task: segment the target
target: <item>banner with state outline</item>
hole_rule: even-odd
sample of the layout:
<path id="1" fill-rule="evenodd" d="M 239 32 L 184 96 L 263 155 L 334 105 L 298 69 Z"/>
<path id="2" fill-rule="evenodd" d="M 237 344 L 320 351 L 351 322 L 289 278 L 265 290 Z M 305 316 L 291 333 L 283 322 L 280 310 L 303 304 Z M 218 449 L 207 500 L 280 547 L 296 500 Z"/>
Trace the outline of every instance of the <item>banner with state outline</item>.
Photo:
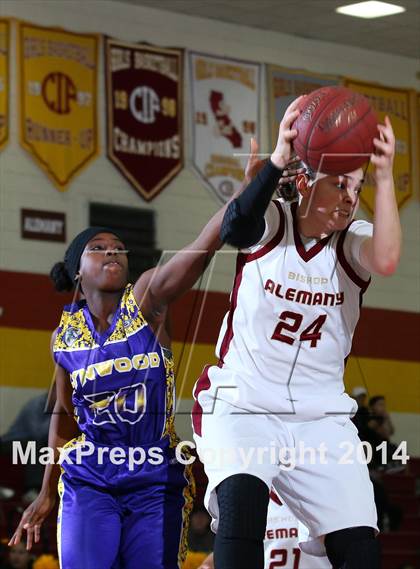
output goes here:
<path id="1" fill-rule="evenodd" d="M 205 183 L 223 203 L 228 201 L 234 192 L 241 187 L 250 146 L 250 137 L 258 137 L 259 129 L 259 107 L 261 92 L 260 77 L 261 65 L 255 63 L 198 53 L 189 52 L 190 70 L 191 114 L 193 155 L 192 160 L 194 168 Z"/>
<path id="2" fill-rule="evenodd" d="M 410 90 L 384 86 L 372 83 L 362 82 L 355 79 L 345 78 L 345 85 L 349 88 L 366 96 L 377 114 L 379 122 L 383 124 L 386 114 L 390 118 L 395 135 L 396 145 L 394 164 L 394 176 L 396 199 L 399 208 L 411 198 L 413 193 L 414 181 L 412 163 L 412 146 Z M 361 205 L 371 216 L 374 211 L 375 191 L 374 168 L 370 164 L 365 177 L 365 182 L 360 198 Z"/>
<path id="3" fill-rule="evenodd" d="M 22 147 L 27 150 L 60 191 L 65 191 L 74 177 L 98 155 L 97 83 L 98 61 L 98 46 L 99 36 L 95 34 L 81 34 L 57 28 L 44 27 L 19 21 L 17 34 L 20 87 L 20 142 Z"/>
<path id="4" fill-rule="evenodd" d="M 9 66 L 10 44 L 10 22 L 6 19 L 0 18 L 0 151 L 7 144 L 9 135 Z"/>

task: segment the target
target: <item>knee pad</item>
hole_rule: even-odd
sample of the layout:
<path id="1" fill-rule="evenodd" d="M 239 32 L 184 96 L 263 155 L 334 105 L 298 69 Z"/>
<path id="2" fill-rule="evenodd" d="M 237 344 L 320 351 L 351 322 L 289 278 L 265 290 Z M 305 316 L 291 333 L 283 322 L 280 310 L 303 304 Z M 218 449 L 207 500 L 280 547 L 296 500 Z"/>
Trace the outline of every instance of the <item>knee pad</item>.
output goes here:
<path id="1" fill-rule="evenodd" d="M 240 539 L 263 540 L 265 535 L 269 497 L 269 491 L 267 485 L 257 477 L 246 474 L 238 474 L 230 477 L 223 481 L 216 490 L 219 509 L 219 521 L 217 533 L 222 537 Z"/>
<path id="2" fill-rule="evenodd" d="M 348 528 L 330 533 L 325 538 L 325 544 L 327 555 L 334 568 L 339 569 L 374 569 L 379 569 L 380 565 L 380 559 L 379 544 L 375 537 L 375 530 L 370 527 L 365 527 L 358 527 Z"/>

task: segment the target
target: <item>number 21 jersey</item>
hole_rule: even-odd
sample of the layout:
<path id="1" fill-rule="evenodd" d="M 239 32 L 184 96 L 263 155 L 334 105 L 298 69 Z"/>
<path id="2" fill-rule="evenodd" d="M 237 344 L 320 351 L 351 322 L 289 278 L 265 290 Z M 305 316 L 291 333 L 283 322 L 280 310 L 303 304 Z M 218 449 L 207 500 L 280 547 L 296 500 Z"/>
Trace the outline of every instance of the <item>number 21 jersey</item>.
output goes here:
<path id="1" fill-rule="evenodd" d="M 292 513 L 286 504 L 282 503 L 275 491 L 271 489 L 268 509 L 267 524 L 264 542 L 264 547 L 265 569 L 333 569 L 326 556 L 318 557 L 305 554 L 299 547 L 299 542 L 308 529 L 300 523 Z"/>

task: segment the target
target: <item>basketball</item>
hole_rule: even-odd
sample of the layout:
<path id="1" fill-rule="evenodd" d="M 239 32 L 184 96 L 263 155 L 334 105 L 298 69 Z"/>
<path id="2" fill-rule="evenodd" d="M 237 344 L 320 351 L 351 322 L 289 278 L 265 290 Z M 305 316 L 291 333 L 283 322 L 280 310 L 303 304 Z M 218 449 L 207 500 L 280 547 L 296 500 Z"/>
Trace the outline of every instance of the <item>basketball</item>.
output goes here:
<path id="1" fill-rule="evenodd" d="M 300 110 L 300 114 L 292 126 L 299 132 L 293 142 L 294 148 L 301 160 L 315 172 L 319 171 L 331 175 L 343 174 L 355 170 L 368 161 L 370 156 L 374 151 L 373 138 L 378 135 L 377 125 L 378 119 L 367 98 L 360 94 L 342 86 L 327 86 L 313 91 L 303 99 Z"/>

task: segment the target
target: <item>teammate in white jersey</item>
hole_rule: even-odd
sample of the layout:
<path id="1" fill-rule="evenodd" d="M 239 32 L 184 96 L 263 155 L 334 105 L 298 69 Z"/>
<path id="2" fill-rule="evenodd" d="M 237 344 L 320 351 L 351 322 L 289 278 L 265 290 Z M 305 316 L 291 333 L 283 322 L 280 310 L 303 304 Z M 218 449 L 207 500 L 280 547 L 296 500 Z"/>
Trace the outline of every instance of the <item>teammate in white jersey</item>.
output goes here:
<path id="1" fill-rule="evenodd" d="M 306 540 L 308 532 L 307 528 L 296 518 L 286 504 L 282 502 L 277 493 L 271 489 L 268 509 L 267 526 L 264 541 L 264 556 L 265 562 L 264 569 L 277 569 L 283 567 L 286 569 L 332 569 L 329 560 L 325 555 L 316 557 L 305 553 L 299 548 L 299 542 Z"/>
<path id="2" fill-rule="evenodd" d="M 269 490 L 275 478 L 279 493 L 293 512 L 309 529 L 308 542 L 301 547 L 308 553 L 322 555 L 325 551 L 334 567 L 349 569 L 375 569 L 380 565 L 376 540 L 377 518 L 372 488 L 357 432 L 350 419 L 356 409 L 356 403 L 344 391 L 343 376 L 345 361 L 350 352 L 353 333 L 358 320 L 361 297 L 369 284 L 370 274 L 389 275 L 395 271 L 400 255 L 401 232 L 392 176 L 395 141 L 389 118 L 379 125 L 372 162 L 375 167 L 376 190 L 374 222 L 353 221 L 364 176 L 362 169 L 336 176 L 300 174 L 296 181 L 301 200 L 289 206 L 271 198 L 291 152 L 291 143 L 297 132 L 290 127 L 299 113 L 296 100 L 287 110 L 280 125 L 277 145 L 270 159 L 241 195 L 230 204 L 225 215 L 221 233 L 223 240 L 240 249 L 229 311 L 225 318 L 217 346 L 218 365 L 206 367 L 194 390 L 193 428 L 197 449 L 209 479 L 205 502 L 213 519 L 212 527 L 217 533 L 215 544 L 215 569 L 259 569 L 263 567 L 263 542 Z"/>
<path id="3" fill-rule="evenodd" d="M 267 526 L 264 541 L 264 556 L 265 562 L 264 569 L 331 569 L 331 565 L 326 556 L 318 557 L 306 554 L 299 549 L 299 541 L 304 539 L 307 533 L 307 529 L 300 523 L 287 506 L 280 499 L 275 491 L 271 489 L 268 509 Z M 198 569 L 214 569 L 214 561 L 213 554 L 210 554 Z"/>

